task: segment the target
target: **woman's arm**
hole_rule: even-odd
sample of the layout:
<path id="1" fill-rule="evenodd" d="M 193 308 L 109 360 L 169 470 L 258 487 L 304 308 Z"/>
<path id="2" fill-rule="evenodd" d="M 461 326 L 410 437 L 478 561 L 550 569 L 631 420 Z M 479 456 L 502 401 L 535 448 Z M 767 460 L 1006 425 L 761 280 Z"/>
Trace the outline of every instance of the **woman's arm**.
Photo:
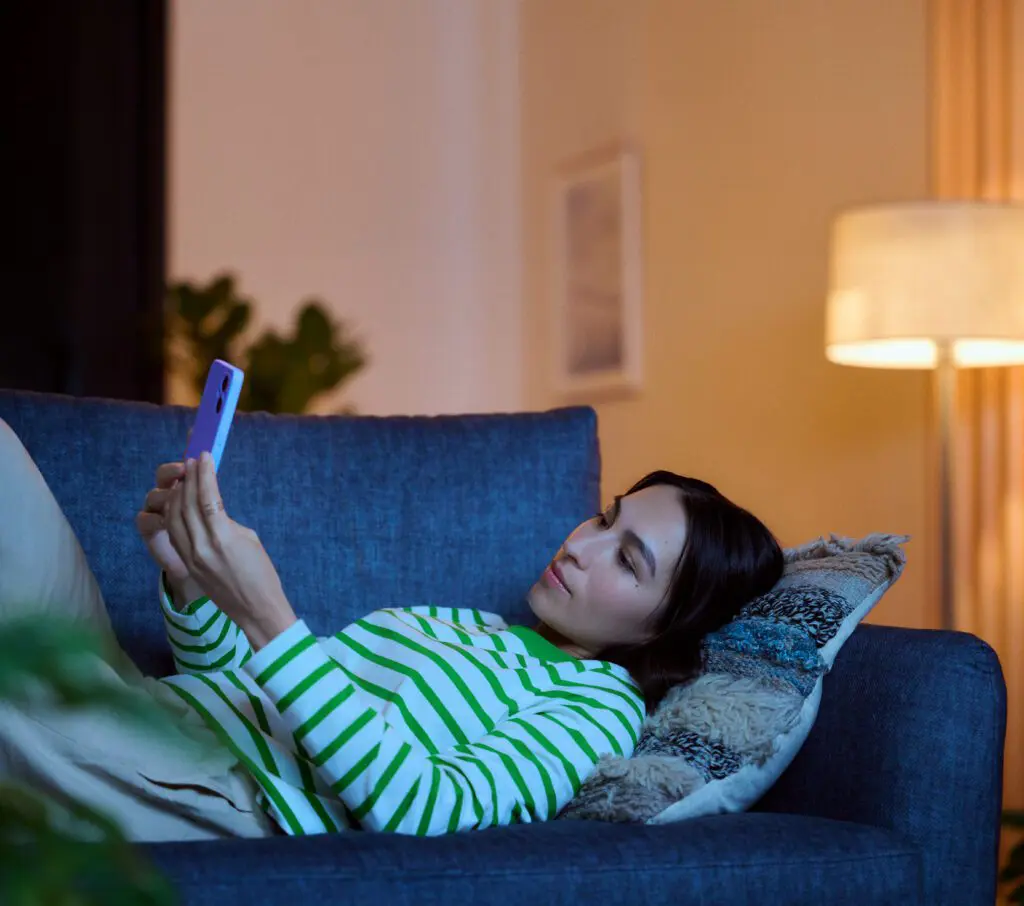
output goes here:
<path id="1" fill-rule="evenodd" d="M 186 588 L 174 589 L 165 574 L 161 571 L 159 595 L 167 636 L 178 673 L 189 674 L 214 672 L 241 667 L 252 655 L 252 649 L 246 636 L 234 622 L 197 588 L 190 590 Z M 184 603 L 184 598 L 192 598 L 188 603 Z"/>
<path id="2" fill-rule="evenodd" d="M 330 658 L 301 620 L 267 643 L 244 667 L 272 701 L 326 783 L 366 830 L 432 835 L 504 824 L 552 819 L 571 800 L 603 754 L 631 754 L 639 732 L 640 717 L 616 695 L 593 691 L 604 707 L 593 710 L 567 698 L 552 697 L 550 707 L 517 715 L 498 724 L 481 741 L 434 752 L 421 742 L 412 743 L 380 714 L 372 701 L 353 684 L 344 668 Z"/>

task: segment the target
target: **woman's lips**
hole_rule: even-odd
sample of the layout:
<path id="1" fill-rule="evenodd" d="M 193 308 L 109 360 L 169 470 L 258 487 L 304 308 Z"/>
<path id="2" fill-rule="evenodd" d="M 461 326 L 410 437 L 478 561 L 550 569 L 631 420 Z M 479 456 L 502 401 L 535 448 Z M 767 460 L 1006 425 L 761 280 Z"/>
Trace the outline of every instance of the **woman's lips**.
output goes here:
<path id="1" fill-rule="evenodd" d="M 563 578 L 560 570 L 556 564 L 552 562 L 545 571 L 544 578 L 548 584 L 556 588 L 565 594 L 571 596 L 569 589 Z"/>

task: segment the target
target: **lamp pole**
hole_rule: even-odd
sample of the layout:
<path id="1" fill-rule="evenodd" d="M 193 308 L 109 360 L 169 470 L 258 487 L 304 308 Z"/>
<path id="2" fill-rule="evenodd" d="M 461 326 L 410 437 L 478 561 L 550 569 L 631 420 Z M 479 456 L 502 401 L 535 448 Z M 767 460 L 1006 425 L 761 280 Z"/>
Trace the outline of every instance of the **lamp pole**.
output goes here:
<path id="1" fill-rule="evenodd" d="M 942 341 L 937 344 L 937 362 L 934 394 L 939 435 L 939 520 L 940 542 L 940 593 L 942 628 L 949 630 L 955 629 L 955 620 L 953 578 L 953 423 L 956 392 L 957 372 L 951 341 Z"/>

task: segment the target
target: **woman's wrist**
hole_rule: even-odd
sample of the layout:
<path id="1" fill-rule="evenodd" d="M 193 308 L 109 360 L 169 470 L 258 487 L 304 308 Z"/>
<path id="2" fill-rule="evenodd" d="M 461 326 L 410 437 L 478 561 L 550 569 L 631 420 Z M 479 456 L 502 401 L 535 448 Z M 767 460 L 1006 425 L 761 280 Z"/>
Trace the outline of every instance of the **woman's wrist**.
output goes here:
<path id="1" fill-rule="evenodd" d="M 299 620 L 293 612 L 285 614 L 275 614 L 258 621 L 246 621 L 242 628 L 254 653 L 260 650 L 272 641 Z"/>
<path id="2" fill-rule="evenodd" d="M 172 596 L 172 602 L 176 610 L 181 611 L 194 601 L 204 596 L 205 593 L 192 577 L 176 578 L 167 574 L 167 580 Z"/>
<path id="3" fill-rule="evenodd" d="M 247 607 L 234 619 L 248 639 L 254 652 L 258 651 L 299 620 L 286 597 L 282 593 Z"/>

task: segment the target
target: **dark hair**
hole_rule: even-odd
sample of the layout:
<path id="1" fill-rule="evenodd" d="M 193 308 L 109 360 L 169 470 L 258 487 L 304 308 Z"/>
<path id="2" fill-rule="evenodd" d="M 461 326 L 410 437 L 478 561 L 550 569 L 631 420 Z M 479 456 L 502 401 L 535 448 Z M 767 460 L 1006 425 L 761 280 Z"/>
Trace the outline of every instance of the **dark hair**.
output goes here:
<path id="1" fill-rule="evenodd" d="M 722 495 L 716 488 L 705 482 L 666 471 L 653 471 L 634 485 L 625 496 L 659 484 L 677 488 L 688 522 L 687 538 L 673 572 L 666 598 L 651 618 L 652 639 L 642 643 L 610 645 L 593 657 L 626 667 L 641 689 L 650 713 L 671 688 L 694 678 L 701 670 L 701 644 L 705 636 L 731 621 L 746 603 L 770 590 L 778 581 L 783 571 L 783 554 L 777 539 L 760 520 Z"/>

